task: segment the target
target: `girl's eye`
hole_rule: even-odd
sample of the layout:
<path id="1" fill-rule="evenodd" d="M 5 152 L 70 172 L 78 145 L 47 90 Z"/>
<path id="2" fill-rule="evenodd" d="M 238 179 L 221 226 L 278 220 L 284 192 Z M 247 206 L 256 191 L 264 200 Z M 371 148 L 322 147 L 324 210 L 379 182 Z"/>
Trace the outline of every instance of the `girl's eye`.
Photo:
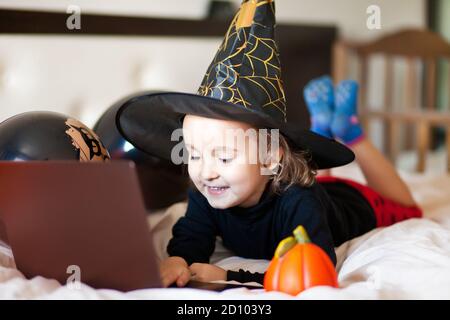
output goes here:
<path id="1" fill-rule="evenodd" d="M 195 156 L 191 155 L 190 158 L 190 160 L 195 161 L 200 159 L 200 157 L 199 156 Z"/>
<path id="2" fill-rule="evenodd" d="M 234 159 L 230 158 L 219 158 L 219 161 L 225 164 L 228 163 L 229 163 Z"/>

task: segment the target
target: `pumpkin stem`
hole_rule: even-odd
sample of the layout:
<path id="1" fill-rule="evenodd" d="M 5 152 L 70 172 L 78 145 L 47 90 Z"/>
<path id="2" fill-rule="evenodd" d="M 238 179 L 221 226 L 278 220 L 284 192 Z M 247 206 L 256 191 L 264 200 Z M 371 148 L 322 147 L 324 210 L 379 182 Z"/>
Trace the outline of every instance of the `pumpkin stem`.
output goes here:
<path id="1" fill-rule="evenodd" d="M 302 225 L 299 225 L 293 232 L 294 235 L 297 242 L 298 243 L 310 243 L 311 241 L 306 231 Z"/>
<path id="2" fill-rule="evenodd" d="M 275 258 L 279 258 L 283 256 L 285 254 L 293 247 L 297 244 L 297 242 L 295 238 L 291 236 L 282 240 L 278 245 L 275 252 L 274 256 Z"/>

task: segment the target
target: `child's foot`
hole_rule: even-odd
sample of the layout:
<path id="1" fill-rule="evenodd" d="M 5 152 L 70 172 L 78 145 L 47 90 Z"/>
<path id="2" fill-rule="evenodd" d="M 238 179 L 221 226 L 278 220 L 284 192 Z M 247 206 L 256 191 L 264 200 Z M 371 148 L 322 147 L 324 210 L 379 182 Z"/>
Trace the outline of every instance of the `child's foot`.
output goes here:
<path id="1" fill-rule="evenodd" d="M 358 84 L 352 80 L 344 80 L 338 84 L 335 90 L 335 110 L 331 124 L 331 130 L 334 137 L 342 141 L 348 145 L 352 145 L 364 137 L 363 132 L 357 116 L 357 100 Z"/>
<path id="2" fill-rule="evenodd" d="M 317 79 L 312 80 L 304 87 L 304 96 L 311 118 L 311 130 L 316 133 L 329 138 L 332 138 L 332 133 L 330 127 L 332 118 L 334 97 L 333 86 L 331 78 L 327 76 L 323 76 Z"/>

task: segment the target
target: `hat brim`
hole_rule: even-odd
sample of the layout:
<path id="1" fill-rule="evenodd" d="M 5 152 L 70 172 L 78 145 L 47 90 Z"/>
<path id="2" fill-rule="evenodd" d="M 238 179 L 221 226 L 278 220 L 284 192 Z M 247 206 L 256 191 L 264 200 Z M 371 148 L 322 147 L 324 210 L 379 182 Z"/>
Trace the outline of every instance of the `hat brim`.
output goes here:
<path id="1" fill-rule="evenodd" d="M 217 119 L 241 121 L 258 127 L 273 128 L 278 129 L 298 149 L 309 151 L 315 164 L 318 169 L 323 169 L 341 166 L 352 162 L 355 157 L 353 152 L 344 145 L 332 139 L 327 138 L 293 124 L 276 121 L 268 115 L 241 106 L 216 99 L 195 94 L 172 92 L 145 93 L 120 101 L 121 105 L 116 116 L 116 126 L 126 140 L 142 151 L 154 156 L 170 160 L 172 150 L 181 140 L 172 139 L 172 134 L 176 129 L 181 128 L 184 115 L 188 114 Z"/>

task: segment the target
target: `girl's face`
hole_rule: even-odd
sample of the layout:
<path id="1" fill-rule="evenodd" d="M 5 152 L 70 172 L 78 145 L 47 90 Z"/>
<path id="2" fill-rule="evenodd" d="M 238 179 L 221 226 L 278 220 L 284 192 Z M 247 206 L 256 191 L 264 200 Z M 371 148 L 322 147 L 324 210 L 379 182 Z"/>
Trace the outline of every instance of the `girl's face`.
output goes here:
<path id="1" fill-rule="evenodd" d="M 257 136 L 247 136 L 245 144 L 236 143 L 236 139 L 232 132 L 244 132 L 252 127 L 244 123 L 235 121 L 219 120 L 195 116 L 186 115 L 183 124 L 183 135 L 186 148 L 189 154 L 188 169 L 190 177 L 198 189 L 206 198 L 211 206 L 219 209 L 223 209 L 235 206 L 247 207 L 257 204 L 269 180 L 269 176 L 261 174 L 262 165 L 255 158 L 255 151 L 251 146 L 257 145 Z"/>

